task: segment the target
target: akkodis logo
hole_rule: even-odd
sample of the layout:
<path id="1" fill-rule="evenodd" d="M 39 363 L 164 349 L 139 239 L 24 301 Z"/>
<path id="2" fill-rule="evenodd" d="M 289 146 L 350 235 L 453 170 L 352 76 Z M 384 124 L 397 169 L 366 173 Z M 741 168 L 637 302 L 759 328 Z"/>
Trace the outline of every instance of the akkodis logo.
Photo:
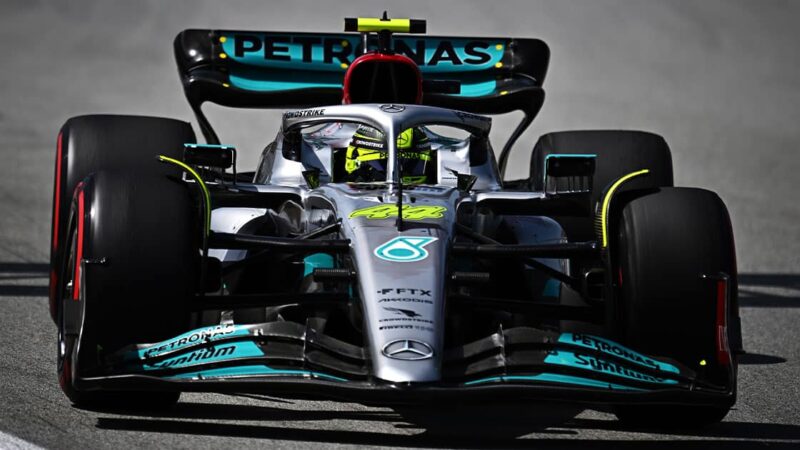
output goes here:
<path id="1" fill-rule="evenodd" d="M 387 261 L 396 262 L 414 262 L 423 260 L 428 257 L 429 253 L 424 247 L 438 239 L 433 237 L 397 237 L 388 241 L 375 249 L 374 254 L 379 258 Z"/>

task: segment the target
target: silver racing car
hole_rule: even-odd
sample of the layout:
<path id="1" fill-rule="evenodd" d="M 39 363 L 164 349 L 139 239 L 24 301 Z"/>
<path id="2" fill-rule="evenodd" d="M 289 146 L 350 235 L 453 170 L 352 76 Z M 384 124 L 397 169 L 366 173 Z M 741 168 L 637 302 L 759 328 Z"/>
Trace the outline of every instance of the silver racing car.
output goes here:
<path id="1" fill-rule="evenodd" d="M 734 243 L 727 209 L 717 195 L 704 189 L 674 187 L 669 147 L 660 136 L 640 131 L 569 131 L 543 135 L 531 152 L 529 178 L 505 180 L 511 147 L 541 109 L 550 49 L 538 39 L 424 36 L 424 20 L 377 18 L 346 19 L 343 34 L 206 30 L 185 30 L 176 37 L 174 48 L 182 84 L 206 143 L 198 143 L 188 122 L 152 117 L 96 115 L 69 118 L 57 138 L 49 310 L 58 327 L 58 374 L 63 391 L 77 406 L 137 403 L 158 407 L 176 402 L 182 391 L 252 393 L 392 405 L 553 400 L 612 406 L 621 419 L 659 425 L 711 423 L 722 419 L 736 400 L 736 355 L 741 350 Z M 223 144 L 201 109 L 206 101 L 229 107 L 289 109 L 253 171 L 237 171 L 235 148 Z M 490 141 L 491 116 L 521 110 L 524 118 L 497 155 Z"/>

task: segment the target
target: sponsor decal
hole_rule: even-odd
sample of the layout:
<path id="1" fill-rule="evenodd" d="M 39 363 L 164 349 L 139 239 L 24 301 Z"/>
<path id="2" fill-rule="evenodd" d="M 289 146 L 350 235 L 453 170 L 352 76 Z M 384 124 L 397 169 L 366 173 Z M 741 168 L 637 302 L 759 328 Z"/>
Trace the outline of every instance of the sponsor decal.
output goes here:
<path id="1" fill-rule="evenodd" d="M 422 317 L 422 315 L 413 310 L 407 309 L 398 308 L 390 307 L 383 307 L 384 310 L 388 311 L 393 312 L 400 315 L 405 315 L 406 317 L 413 318 Z"/>
<path id="2" fill-rule="evenodd" d="M 378 323 L 385 323 L 390 322 L 394 323 L 401 322 L 411 322 L 420 323 L 433 324 L 432 320 L 423 319 L 409 318 L 388 318 L 386 319 L 380 319 Z"/>
<path id="3" fill-rule="evenodd" d="M 379 330 L 383 331 L 398 330 L 412 330 L 432 332 L 434 331 L 434 327 L 419 325 L 385 325 L 383 326 L 379 326 Z"/>
<path id="4" fill-rule="evenodd" d="M 293 111 L 284 113 L 283 118 L 286 119 L 290 119 L 306 117 L 310 117 L 323 116 L 325 112 L 325 108 L 321 109 L 313 109 Z"/>
<path id="5" fill-rule="evenodd" d="M 447 208 L 442 206 L 425 206 L 405 205 L 402 206 L 402 218 L 409 220 L 436 219 L 443 218 Z M 348 217 L 353 218 L 362 217 L 375 220 L 394 218 L 398 217 L 398 208 L 396 204 L 389 205 L 378 205 L 355 210 Z"/>
<path id="6" fill-rule="evenodd" d="M 433 324 L 433 320 L 423 319 L 422 315 L 415 311 L 410 309 L 383 306 L 383 309 L 387 311 L 391 312 L 400 317 L 383 318 L 378 321 L 379 323 L 383 323 L 392 322 L 390 323 L 407 322 Z"/>
<path id="7" fill-rule="evenodd" d="M 432 347 L 426 343 L 419 341 L 407 339 L 400 339 L 388 343 L 383 347 L 382 352 L 386 357 L 402 360 L 412 361 L 428 359 L 432 357 L 434 353 Z"/>
<path id="8" fill-rule="evenodd" d="M 385 144 L 382 142 L 369 141 L 369 140 L 354 138 L 351 145 L 358 147 L 371 147 L 375 149 L 381 149 L 381 150 L 385 148 Z M 384 158 L 387 156 L 382 152 L 380 157 Z"/>
<path id="9" fill-rule="evenodd" d="M 491 118 L 460 111 L 453 111 L 462 121 L 471 120 L 475 120 L 483 122 L 491 122 Z"/>
<path id="10" fill-rule="evenodd" d="M 379 258 L 386 261 L 395 262 L 414 262 L 421 261 L 427 258 L 429 254 L 424 247 L 439 239 L 434 237 L 410 236 L 405 237 L 401 236 L 390 240 L 375 249 L 374 254 Z"/>
<path id="11" fill-rule="evenodd" d="M 404 294 L 423 296 L 431 297 L 431 290 L 420 289 L 414 288 L 384 288 L 377 291 L 377 293 L 382 295 L 393 294 L 401 295 Z"/>
<path id="12" fill-rule="evenodd" d="M 393 303 L 395 302 L 408 303 L 433 304 L 433 301 L 428 299 L 413 298 L 407 297 L 399 297 L 395 298 L 382 298 L 378 300 L 378 303 Z"/>
<path id="13" fill-rule="evenodd" d="M 144 365 L 144 370 L 171 369 L 175 369 L 203 364 L 213 363 L 233 359 L 252 357 L 260 357 L 264 355 L 255 343 L 249 342 L 244 342 L 225 346 L 217 346 L 200 349 L 187 354 L 166 359 L 160 362 Z"/>
<path id="14" fill-rule="evenodd" d="M 198 329 L 184 334 L 170 340 L 155 344 L 145 349 L 136 351 L 136 357 L 144 357 L 146 358 L 158 356 L 163 353 L 184 348 L 196 344 L 213 341 L 228 336 L 247 334 L 248 329 L 229 324 L 225 324 L 206 328 Z"/>
<path id="15" fill-rule="evenodd" d="M 591 356 L 571 352 L 557 351 L 551 353 L 546 357 L 544 363 L 549 364 L 578 368 L 599 372 L 615 376 L 644 382 L 660 384 L 677 384 L 676 380 L 667 379 L 646 374 L 636 371 L 614 362 L 605 360 Z"/>
<path id="16" fill-rule="evenodd" d="M 640 365 L 669 372 L 679 373 L 679 369 L 672 365 L 665 363 L 655 361 L 641 354 L 614 342 L 594 336 L 581 334 L 565 333 L 559 337 L 558 342 L 581 346 L 582 347 L 596 350 L 604 353 L 611 354 Z"/>
<path id="17" fill-rule="evenodd" d="M 322 64 L 338 67 L 343 64 L 349 65 L 356 56 L 363 53 L 363 48 L 359 38 L 344 38 L 340 36 L 301 36 L 262 34 L 234 34 L 225 36 L 222 46 L 225 53 L 238 59 L 242 59 L 260 65 L 271 65 L 301 63 L 312 65 Z M 459 39 L 455 40 L 433 39 L 417 39 L 400 37 L 393 40 L 395 52 L 410 57 L 418 66 L 448 66 L 473 67 L 477 69 L 493 67 L 503 56 L 502 44 L 479 40 Z"/>

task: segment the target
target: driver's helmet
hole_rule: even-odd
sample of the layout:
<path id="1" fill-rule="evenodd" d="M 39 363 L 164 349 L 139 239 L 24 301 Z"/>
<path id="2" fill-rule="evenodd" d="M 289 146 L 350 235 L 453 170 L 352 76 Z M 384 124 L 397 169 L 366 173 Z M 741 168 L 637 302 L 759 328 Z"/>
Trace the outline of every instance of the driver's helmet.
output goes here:
<path id="1" fill-rule="evenodd" d="M 383 103 L 420 104 L 422 99 L 422 79 L 418 66 L 409 58 L 403 55 L 388 53 L 370 52 L 355 59 L 346 72 L 343 85 L 343 103 Z M 345 182 L 368 182 L 385 181 L 388 155 L 384 133 L 367 126 L 361 126 L 354 134 L 345 154 Z M 429 172 L 432 156 L 430 142 L 425 132 L 420 128 L 406 129 L 397 138 L 398 158 L 403 182 L 411 184 L 424 184 L 436 181 L 426 179 L 427 168 Z"/>
<path id="2" fill-rule="evenodd" d="M 385 181 L 387 177 L 386 172 L 388 156 L 385 134 L 369 126 L 361 126 L 355 133 L 346 151 L 345 162 L 345 182 L 368 182 Z M 431 161 L 431 145 L 425 132 L 418 128 L 409 128 L 398 135 L 397 140 L 398 161 L 400 166 L 402 181 L 409 184 L 425 184 L 430 182 L 427 175 Z"/>

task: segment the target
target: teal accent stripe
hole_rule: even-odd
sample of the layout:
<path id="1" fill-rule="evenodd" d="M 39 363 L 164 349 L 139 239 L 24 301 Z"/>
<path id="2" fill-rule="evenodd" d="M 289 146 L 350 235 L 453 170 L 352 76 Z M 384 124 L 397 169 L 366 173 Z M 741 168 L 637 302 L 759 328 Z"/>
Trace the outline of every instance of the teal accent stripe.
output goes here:
<path id="1" fill-rule="evenodd" d="M 299 78 L 291 81 L 267 80 L 261 80 L 230 74 L 229 79 L 232 85 L 241 89 L 255 91 L 283 91 L 314 88 L 342 88 L 342 81 L 302 81 Z"/>
<path id="2" fill-rule="evenodd" d="M 572 157 L 583 158 L 595 158 L 598 156 L 595 154 L 550 154 L 546 155 L 545 160 L 551 158 L 568 158 Z"/>
<path id="3" fill-rule="evenodd" d="M 321 253 L 317 253 L 308 256 L 304 260 L 304 277 L 312 274 L 314 269 L 319 268 L 334 268 L 334 261 L 332 256 L 328 254 Z"/>
<path id="4" fill-rule="evenodd" d="M 580 377 L 566 375 L 546 373 L 536 375 L 512 375 L 491 377 L 472 381 L 465 383 L 465 385 L 475 385 L 491 383 L 499 383 L 520 381 L 525 382 L 539 382 L 561 384 L 574 385 L 607 389 L 612 390 L 644 391 L 646 390 L 628 386 Z"/>
<path id="5" fill-rule="evenodd" d="M 561 282 L 554 279 L 549 279 L 545 284 L 543 292 L 543 296 L 548 297 L 559 297 L 561 288 Z"/>
<path id="6" fill-rule="evenodd" d="M 227 145 L 207 144 L 185 143 L 184 142 L 184 147 L 197 148 L 219 148 L 224 149 L 233 148 L 233 146 Z"/>
<path id="7" fill-rule="evenodd" d="M 167 377 L 171 379 L 199 379 L 235 377 L 248 376 L 278 376 L 311 377 L 322 378 L 334 381 L 345 382 L 349 380 L 338 377 L 318 372 L 301 370 L 290 370 L 274 369 L 267 366 L 259 365 L 249 365 L 245 366 L 228 367 L 204 370 L 179 374 Z"/>
<path id="8" fill-rule="evenodd" d="M 459 96 L 466 97 L 476 97 L 490 95 L 496 90 L 496 80 L 482 81 L 484 82 L 470 83 L 462 82 L 461 84 Z"/>
<path id="9" fill-rule="evenodd" d="M 229 78 L 231 85 L 237 88 L 245 90 L 264 92 L 283 91 L 317 88 L 342 88 L 342 78 L 330 79 L 321 78 L 311 79 L 307 76 L 281 80 L 277 79 L 267 80 L 263 79 L 259 79 L 252 75 L 238 74 L 230 73 Z M 459 96 L 466 97 L 477 97 L 490 95 L 494 93 L 497 85 L 496 80 L 491 80 L 469 83 L 464 81 L 461 85 Z"/>

